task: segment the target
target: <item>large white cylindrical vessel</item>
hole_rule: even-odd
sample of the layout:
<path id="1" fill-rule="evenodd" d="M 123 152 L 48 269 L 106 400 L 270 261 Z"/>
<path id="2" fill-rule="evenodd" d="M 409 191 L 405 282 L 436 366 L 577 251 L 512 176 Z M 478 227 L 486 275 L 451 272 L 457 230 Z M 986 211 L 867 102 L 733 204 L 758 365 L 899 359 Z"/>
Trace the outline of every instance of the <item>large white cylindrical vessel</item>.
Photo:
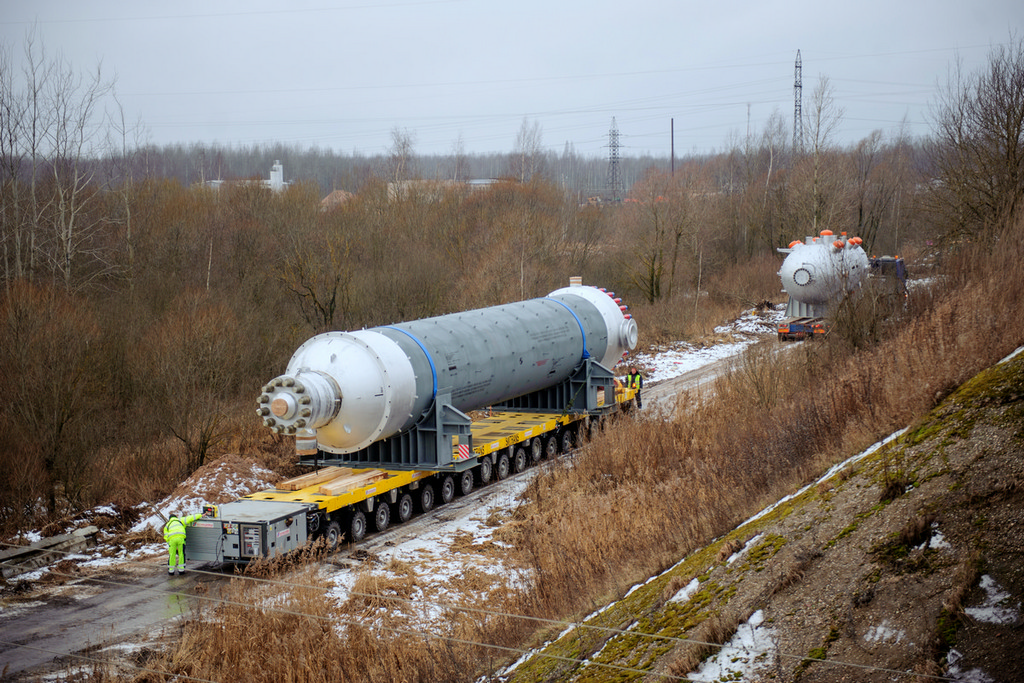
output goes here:
<path id="1" fill-rule="evenodd" d="M 835 238 L 826 230 L 818 239 L 809 238 L 804 242 L 795 242 L 790 245 L 789 252 L 778 273 L 784 289 L 792 299 L 804 304 L 823 307 L 845 292 L 851 292 L 861 287 L 869 272 L 868 258 L 861 246 L 859 238 L 846 239 L 845 237 Z"/>
<path id="2" fill-rule="evenodd" d="M 284 374 L 265 385 L 257 410 L 267 426 L 278 432 L 313 439 L 320 450 L 338 454 L 351 453 L 414 426 L 440 396 L 457 410 L 469 411 L 502 402 L 562 383 L 589 357 L 610 368 L 637 343 L 637 325 L 613 295 L 593 287 L 576 285 L 554 291 L 548 297 L 353 332 L 331 332 L 312 337 L 295 352 Z"/>

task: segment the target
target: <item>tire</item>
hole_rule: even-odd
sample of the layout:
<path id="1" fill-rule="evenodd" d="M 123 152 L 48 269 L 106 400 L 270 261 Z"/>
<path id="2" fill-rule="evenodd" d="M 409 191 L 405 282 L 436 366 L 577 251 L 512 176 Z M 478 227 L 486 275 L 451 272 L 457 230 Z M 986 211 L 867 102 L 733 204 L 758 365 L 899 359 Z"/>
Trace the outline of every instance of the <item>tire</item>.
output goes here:
<path id="1" fill-rule="evenodd" d="M 559 446 L 562 453 L 568 453 L 575 447 L 575 438 L 572 429 L 568 428 L 564 428 L 559 437 Z"/>
<path id="2" fill-rule="evenodd" d="M 333 521 L 328 524 L 323 535 L 328 552 L 334 552 L 338 547 L 342 539 L 342 533 L 341 526 L 338 521 Z"/>
<path id="3" fill-rule="evenodd" d="M 396 509 L 398 521 L 399 523 L 403 523 L 409 520 L 413 513 L 413 502 L 411 494 L 405 493 L 398 500 Z"/>
<path id="4" fill-rule="evenodd" d="M 386 503 L 378 501 L 375 513 L 374 514 L 374 524 L 377 531 L 380 532 L 385 531 L 388 527 L 390 523 L 390 506 Z"/>
<path id="5" fill-rule="evenodd" d="M 474 474 L 472 470 L 465 470 L 460 476 L 459 482 L 461 495 L 466 496 L 473 490 L 474 480 Z"/>
<path id="6" fill-rule="evenodd" d="M 419 500 L 419 509 L 424 513 L 431 511 L 435 505 L 435 492 L 434 487 L 430 484 L 424 483 L 421 488 Z"/>
<path id="7" fill-rule="evenodd" d="M 527 464 L 527 457 L 525 449 L 521 447 L 517 447 L 513 454 L 513 466 L 516 473 L 519 473 L 525 471 Z"/>
<path id="8" fill-rule="evenodd" d="M 477 475 L 477 479 L 481 486 L 489 482 L 493 473 L 493 464 L 490 456 L 485 456 L 480 462 L 477 468 L 475 468 Z"/>
<path id="9" fill-rule="evenodd" d="M 503 451 L 498 458 L 496 468 L 496 476 L 499 481 L 505 479 L 509 476 L 510 470 L 510 465 L 508 455 Z"/>
<path id="10" fill-rule="evenodd" d="M 358 510 L 352 513 L 349 525 L 349 537 L 352 542 L 359 542 L 365 537 L 367 530 L 367 522 L 365 514 L 362 511 Z"/>
<path id="11" fill-rule="evenodd" d="M 446 475 L 442 481 L 440 489 L 440 498 L 442 503 L 445 504 L 449 503 L 454 498 L 455 490 L 455 485 L 454 478 L 450 475 Z"/>
<path id="12" fill-rule="evenodd" d="M 530 446 L 530 455 L 532 463 L 535 464 L 539 462 L 543 454 L 543 445 L 540 437 L 536 437 L 532 439 Z"/>
<path id="13" fill-rule="evenodd" d="M 551 458 L 557 456 L 559 450 L 557 437 L 554 435 L 549 435 L 544 438 L 544 457 Z"/>

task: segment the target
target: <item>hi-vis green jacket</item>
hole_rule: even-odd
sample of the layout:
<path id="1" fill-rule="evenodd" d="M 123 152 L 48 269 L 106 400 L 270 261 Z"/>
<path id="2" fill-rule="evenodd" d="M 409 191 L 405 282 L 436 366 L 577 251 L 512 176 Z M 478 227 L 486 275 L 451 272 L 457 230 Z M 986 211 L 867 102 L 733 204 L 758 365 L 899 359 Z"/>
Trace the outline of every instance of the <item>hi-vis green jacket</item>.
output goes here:
<path id="1" fill-rule="evenodd" d="M 169 543 L 173 537 L 180 537 L 184 538 L 186 534 L 185 527 L 190 525 L 195 521 L 201 517 L 201 514 L 196 514 L 180 518 L 172 515 L 163 528 L 163 533 L 165 541 Z"/>

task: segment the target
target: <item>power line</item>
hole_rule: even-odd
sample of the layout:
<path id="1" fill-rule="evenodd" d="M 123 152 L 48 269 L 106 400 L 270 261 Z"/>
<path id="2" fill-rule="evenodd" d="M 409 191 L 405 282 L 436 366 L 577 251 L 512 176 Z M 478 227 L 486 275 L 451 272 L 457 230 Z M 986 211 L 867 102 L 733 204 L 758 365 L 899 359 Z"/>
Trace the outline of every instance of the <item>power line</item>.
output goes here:
<path id="1" fill-rule="evenodd" d="M 584 659 L 548 654 L 520 648 L 479 642 L 452 636 L 448 636 L 422 631 L 378 624 L 374 625 L 364 623 L 356 619 L 347 619 L 336 616 L 322 616 L 279 607 L 263 606 L 228 599 L 161 589 L 154 587 L 143 587 L 142 590 L 250 609 L 305 618 L 335 624 L 341 624 L 391 632 L 401 635 L 414 636 L 445 641 L 454 644 L 500 650 L 509 653 L 523 655 L 530 654 L 567 663 L 584 664 L 612 669 L 621 672 L 654 675 L 675 680 L 686 680 L 685 677 L 668 674 L 664 674 L 613 664 L 594 662 Z M 135 588 L 132 584 L 90 577 L 86 580 L 106 585 Z M 69 578 L 81 578 L 58 571 L 50 570 L 52 574 Z M 309 588 L 319 588 L 315 586 L 299 584 L 287 584 L 294 587 Z M 359 594 L 378 599 L 387 597 L 365 594 Z M 16 647 L 31 647 L 16 643 L 10 643 Z M 251 579 L 256 577 L 239 577 Z"/>
<path id="2" fill-rule="evenodd" d="M 172 676 L 176 679 L 180 679 L 205 683 L 222 683 L 208 679 L 199 678 L 182 673 L 176 673 L 134 665 L 123 661 L 113 662 L 109 660 L 91 656 L 68 652 L 61 652 L 45 648 L 0 640 L 0 644 L 54 655 L 58 657 L 69 657 L 93 662 L 99 664 L 113 665 L 122 668 L 143 672 Z"/>
<path id="3" fill-rule="evenodd" d="M 911 674 L 905 671 L 826 659 L 787 654 L 770 650 L 732 646 L 726 644 L 658 634 L 640 633 L 630 630 L 516 614 L 420 599 L 372 594 L 346 589 L 350 596 L 361 597 L 417 605 L 426 605 L 496 617 L 519 619 L 567 629 L 586 629 L 607 633 L 612 636 L 629 635 L 684 644 L 692 644 L 722 649 L 740 649 L 754 653 L 775 654 L 784 659 L 816 662 L 902 675 L 911 675 L 933 680 L 950 681 L 955 679 L 927 674 Z M 404 635 L 416 635 L 466 645 L 497 649 L 512 653 L 527 654 L 573 663 L 608 667 L 628 672 L 659 675 L 668 678 L 686 680 L 682 677 L 597 662 L 584 658 L 569 658 L 536 651 L 484 643 L 435 634 L 429 632 L 377 625 L 380 629 Z M 348 620 L 338 617 L 326 617 L 275 607 L 264 607 L 223 598 L 166 590 L 154 587 L 142 587 L 141 590 L 252 609 L 289 615 L 368 628 L 373 627 L 356 620 Z M 328 592 L 329 587 L 242 575 L 235 578 L 253 582 L 292 588 L 316 589 Z M 137 585 L 85 576 L 84 580 L 115 586 L 139 589 Z M 220 573 L 203 570 L 191 570 L 196 574 L 221 577 Z M 48 570 L 54 575 L 75 579 L 84 578 L 58 571 Z M 152 567 L 149 563 L 127 560 L 126 563 Z M 5 542 L 0 542 L 0 546 L 21 547 Z M 54 550 L 65 555 L 74 555 L 78 553 Z"/>

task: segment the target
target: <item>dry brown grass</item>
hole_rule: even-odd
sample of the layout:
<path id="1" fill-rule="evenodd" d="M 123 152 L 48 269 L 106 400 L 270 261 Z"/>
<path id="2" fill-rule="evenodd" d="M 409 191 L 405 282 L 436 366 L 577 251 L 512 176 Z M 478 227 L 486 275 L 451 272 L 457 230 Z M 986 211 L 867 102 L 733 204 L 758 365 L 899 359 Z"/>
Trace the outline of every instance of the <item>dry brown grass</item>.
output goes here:
<path id="1" fill-rule="evenodd" d="M 716 383 L 714 398 L 681 396 L 673 421 L 658 424 L 642 417 L 624 421 L 591 442 L 570 466 L 554 468 L 533 482 L 517 542 L 538 575 L 537 597 L 544 616 L 568 615 L 592 608 L 724 533 L 769 502 L 820 474 L 827 466 L 921 416 L 958 385 L 1024 341 L 1024 317 L 1007 313 L 1019 310 L 1024 290 L 1023 249 L 1007 235 L 996 253 L 981 244 L 948 258 L 944 285 L 937 285 L 930 294 L 916 294 L 906 315 L 880 342 L 859 351 L 839 335 L 823 344 L 806 343 L 792 351 L 781 370 L 764 365 L 784 362 L 768 353 L 746 359 L 747 366 Z"/>
<path id="2" fill-rule="evenodd" d="M 749 614 L 745 615 L 731 614 L 727 616 L 718 614 L 702 622 L 687 643 L 682 647 L 669 666 L 668 670 L 671 675 L 682 677 L 695 670 L 709 655 L 720 651 L 719 646 L 725 643 L 733 636 L 739 624 L 749 618 Z"/>
<path id="3" fill-rule="evenodd" d="M 1024 291 L 1024 255 L 1015 240 L 1003 239 L 998 253 L 976 248 L 947 259 L 946 285 L 913 299 L 906 319 L 889 329 L 892 335 L 856 352 L 845 338 L 795 347 L 782 370 L 753 374 L 767 391 L 751 391 L 751 375 L 739 372 L 717 383 L 713 397 L 680 396 L 673 419 L 661 423 L 644 416 L 622 420 L 590 442 L 572 461 L 560 461 L 531 483 L 526 504 L 501 538 L 513 540 L 537 579 L 531 595 L 506 592 L 485 604 L 492 611 L 561 618 L 593 609 L 721 535 L 771 501 L 819 475 L 829 465 L 922 415 L 955 387 L 1024 341 L 1024 316 L 1008 314 L 1019 309 Z M 235 603 L 273 605 L 284 612 L 231 604 L 200 614 L 182 626 L 176 648 L 148 663 L 162 670 L 213 680 L 280 681 L 468 681 L 513 656 L 471 644 L 484 642 L 514 647 L 535 637 L 534 626 L 515 618 L 450 610 L 442 626 L 444 639 L 405 632 L 400 615 L 381 620 L 353 618 L 395 594 L 408 594 L 416 573 L 394 566 L 392 580 L 360 583 L 369 598 L 347 610 L 326 600 L 320 590 L 298 588 L 274 598 L 268 590 L 237 582 L 228 597 Z M 694 637 L 711 643 L 724 642 L 735 628 L 735 618 L 709 620 Z M 689 671 L 705 652 L 681 652 L 671 671 Z M 963 597 L 954 590 L 946 609 L 957 615 Z M 960 586 L 969 586 L 975 566 L 968 562 Z M 751 358 L 751 372 L 770 359 Z M 798 566 L 789 581 L 798 581 L 802 568 Z"/>
<path id="4" fill-rule="evenodd" d="M 464 680 L 468 672 L 476 671 L 481 654 L 474 646 L 462 647 L 442 637 L 423 636 L 406 629 L 401 619 L 365 621 L 325 597 L 314 563 L 288 578 L 295 583 L 290 587 L 254 583 L 242 577 L 232 582 L 219 606 L 200 608 L 175 631 L 173 648 L 153 654 L 139 665 L 165 674 L 149 674 L 132 680 L 162 681 L 185 675 L 204 680 L 231 681 L 290 681 L 314 683 L 341 681 L 423 681 Z M 386 602 L 390 587 L 363 582 L 360 587 Z"/>

